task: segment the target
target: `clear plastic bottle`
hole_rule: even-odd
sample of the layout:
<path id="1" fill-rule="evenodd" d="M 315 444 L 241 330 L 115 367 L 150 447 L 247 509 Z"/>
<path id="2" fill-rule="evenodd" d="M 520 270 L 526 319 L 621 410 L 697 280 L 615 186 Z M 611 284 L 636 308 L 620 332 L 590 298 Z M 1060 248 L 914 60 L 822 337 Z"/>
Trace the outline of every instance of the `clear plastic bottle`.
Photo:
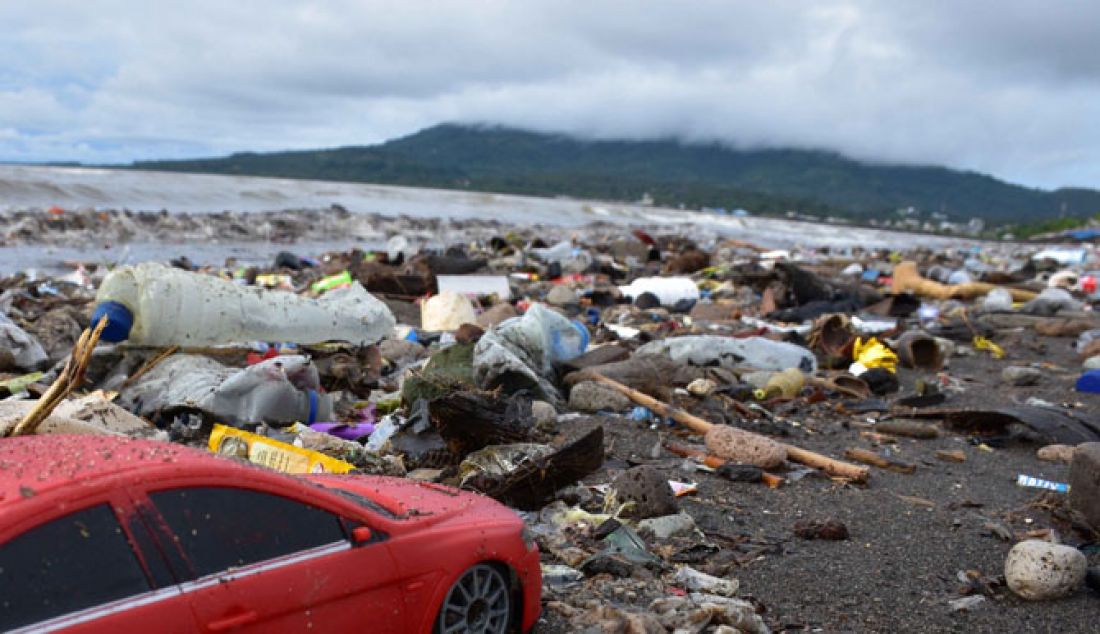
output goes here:
<path id="1" fill-rule="evenodd" d="M 396 321 L 387 306 L 356 283 L 345 289 L 336 289 L 317 299 L 303 297 L 289 292 L 241 286 L 213 276 L 189 272 L 154 263 L 145 263 L 135 266 L 118 267 L 108 275 L 99 288 L 93 324 L 105 315 L 110 321 L 101 338 L 111 342 L 126 340 L 136 344 L 201 346 L 260 340 L 308 344 L 336 340 L 362 345 L 377 342 L 392 332 Z"/>

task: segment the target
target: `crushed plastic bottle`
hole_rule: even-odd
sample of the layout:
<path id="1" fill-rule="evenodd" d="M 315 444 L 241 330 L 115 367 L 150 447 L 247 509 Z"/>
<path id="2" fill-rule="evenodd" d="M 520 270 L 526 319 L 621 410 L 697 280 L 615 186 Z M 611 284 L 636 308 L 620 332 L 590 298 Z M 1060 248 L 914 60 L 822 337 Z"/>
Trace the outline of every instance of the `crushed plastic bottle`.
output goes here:
<path id="1" fill-rule="evenodd" d="M 583 324 L 569 319 L 539 304 L 532 304 L 523 316 L 508 319 L 485 333 L 475 346 L 473 363 L 475 378 L 481 387 L 491 389 L 500 385 L 522 386 L 555 403 L 560 401 L 560 396 L 550 380 L 554 375 L 554 364 L 580 356 L 587 348 L 589 340 L 588 330 Z"/>
<path id="2" fill-rule="evenodd" d="M 119 394 L 121 403 L 145 418 L 154 418 L 158 412 L 177 409 L 200 410 L 220 422 L 235 425 L 250 423 L 311 423 L 333 419 L 332 395 L 320 393 L 319 373 L 306 355 L 284 355 L 265 360 L 244 369 L 227 368 L 213 360 L 199 355 L 177 354 L 167 359 Z"/>
<path id="3" fill-rule="evenodd" d="M 346 288 L 332 290 L 320 299 L 311 299 L 287 292 L 240 286 L 217 277 L 189 272 L 155 263 L 144 263 L 139 265 L 119 267 L 107 276 L 99 289 L 93 323 L 105 316 L 110 320 L 102 338 L 110 343 L 127 340 L 132 343 L 157 346 L 178 345 L 198 346 L 255 341 L 281 341 L 307 344 L 335 340 L 364 345 L 375 343 L 392 332 L 395 322 L 393 315 L 385 304 L 371 295 L 357 282 Z"/>
<path id="4" fill-rule="evenodd" d="M 739 368 L 779 371 L 791 368 L 797 368 L 805 372 L 816 372 L 817 363 L 813 353 L 808 349 L 791 343 L 776 341 L 761 337 L 736 338 L 712 335 L 697 335 L 671 338 L 651 342 L 639 348 L 636 354 L 667 354 L 676 362 L 700 366 L 719 365 L 730 369 Z"/>

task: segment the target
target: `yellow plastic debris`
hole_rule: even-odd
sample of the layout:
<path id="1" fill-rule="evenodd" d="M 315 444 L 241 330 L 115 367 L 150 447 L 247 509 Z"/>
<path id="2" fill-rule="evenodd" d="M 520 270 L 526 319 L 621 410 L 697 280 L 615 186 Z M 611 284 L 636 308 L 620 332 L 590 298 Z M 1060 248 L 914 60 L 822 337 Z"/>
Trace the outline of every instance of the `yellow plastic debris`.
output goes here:
<path id="1" fill-rule="evenodd" d="M 873 337 L 864 343 L 862 338 L 857 338 L 853 348 L 853 359 L 867 369 L 882 367 L 892 373 L 896 373 L 898 358 L 894 352 Z"/>
<path id="2" fill-rule="evenodd" d="M 323 454 L 319 452 L 305 449 L 263 436 L 216 423 L 213 428 L 208 445 L 210 451 L 224 455 L 246 458 L 253 463 L 286 473 L 304 474 L 309 473 L 330 473 L 343 474 L 355 469 L 354 465 Z"/>
<path id="3" fill-rule="evenodd" d="M 988 350 L 995 359 L 1001 359 L 1005 357 L 1005 352 L 1002 347 L 982 336 L 975 336 L 973 339 L 973 345 L 977 350 Z"/>

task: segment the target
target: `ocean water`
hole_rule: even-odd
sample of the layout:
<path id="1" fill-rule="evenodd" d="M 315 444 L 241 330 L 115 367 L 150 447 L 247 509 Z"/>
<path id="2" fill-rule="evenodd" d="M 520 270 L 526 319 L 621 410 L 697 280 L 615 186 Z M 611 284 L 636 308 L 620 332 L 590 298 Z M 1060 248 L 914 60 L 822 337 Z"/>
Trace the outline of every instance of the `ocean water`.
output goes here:
<path id="1" fill-rule="evenodd" d="M 274 211 L 290 209 L 327 208 L 336 203 L 352 212 L 423 218 L 490 218 L 505 223 L 578 227 L 594 222 L 674 229 L 689 229 L 697 235 L 736 238 L 775 248 L 871 246 L 889 248 L 910 248 L 916 239 L 929 248 L 967 247 L 977 244 L 972 240 L 757 217 L 740 217 L 619 203 L 562 198 L 544 198 L 337 182 L 84 168 L 0 165 L 0 211 L 47 207 L 145 210 L 200 213 L 225 211 Z M 232 255 L 244 261 L 264 261 L 287 245 L 224 243 L 200 245 L 177 245 L 154 243 L 64 248 L 30 247 L 0 247 L 0 271 L 37 266 L 52 267 L 62 260 L 125 261 L 186 255 L 196 261 L 218 261 Z M 332 241 L 319 245 L 297 244 L 293 250 L 303 253 L 346 246 Z"/>

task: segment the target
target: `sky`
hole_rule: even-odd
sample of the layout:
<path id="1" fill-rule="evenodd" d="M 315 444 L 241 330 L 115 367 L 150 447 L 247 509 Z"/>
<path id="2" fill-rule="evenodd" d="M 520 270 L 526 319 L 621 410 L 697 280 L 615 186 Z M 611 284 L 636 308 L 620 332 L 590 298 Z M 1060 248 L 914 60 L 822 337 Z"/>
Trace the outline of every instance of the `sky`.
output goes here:
<path id="1" fill-rule="evenodd" d="M 1055 2 L 906 0 L 888 1 L 657 1 L 541 0 L 483 1 L 129 0 L 0 0 L 0 161 L 73 161 L 107 163 L 379 143 L 442 122 L 498 124 L 590 138 L 664 138 L 725 143 L 735 147 L 827 148 L 866 161 L 942 165 L 979 171 L 1035 187 L 1079 186 L 1100 188 L 1100 3 L 1069 0 Z"/>

